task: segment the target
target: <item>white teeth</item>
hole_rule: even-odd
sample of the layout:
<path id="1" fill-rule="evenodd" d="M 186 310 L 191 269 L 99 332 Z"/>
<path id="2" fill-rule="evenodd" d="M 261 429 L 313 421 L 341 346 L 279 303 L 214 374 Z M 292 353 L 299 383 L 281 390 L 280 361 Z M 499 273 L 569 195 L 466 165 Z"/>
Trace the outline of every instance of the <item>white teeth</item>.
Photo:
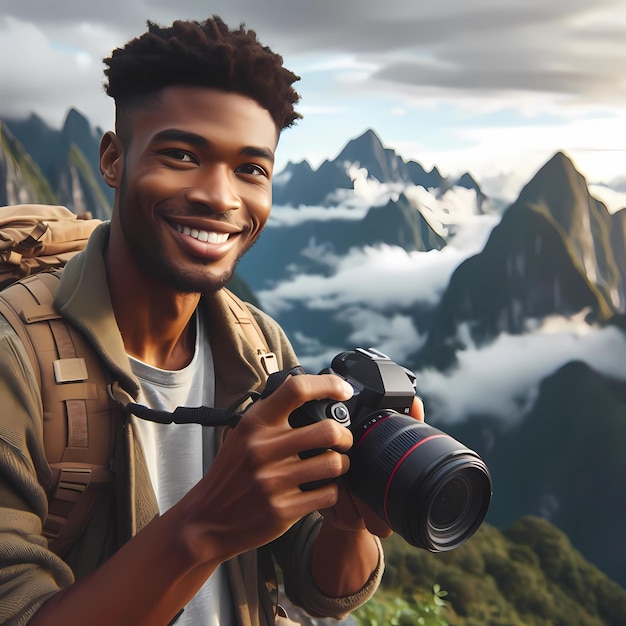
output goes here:
<path id="1" fill-rule="evenodd" d="M 208 232 L 206 234 L 208 238 L 208 242 L 213 243 L 223 243 L 227 241 L 229 237 L 229 234 L 220 233 Z"/>
<path id="2" fill-rule="evenodd" d="M 202 230 L 192 229 L 186 226 L 177 225 L 178 232 L 196 239 L 202 242 L 206 242 L 216 244 L 224 243 L 229 239 L 229 234 L 204 231 Z"/>

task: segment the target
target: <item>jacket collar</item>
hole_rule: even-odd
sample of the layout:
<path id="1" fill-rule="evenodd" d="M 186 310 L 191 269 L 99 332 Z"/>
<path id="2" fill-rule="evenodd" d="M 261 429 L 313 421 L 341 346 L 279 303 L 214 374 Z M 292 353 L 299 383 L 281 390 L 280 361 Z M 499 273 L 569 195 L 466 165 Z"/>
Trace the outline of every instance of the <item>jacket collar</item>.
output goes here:
<path id="1" fill-rule="evenodd" d="M 55 298 L 55 308 L 83 332 L 94 346 L 122 387 L 136 399 L 139 389 L 139 382 L 133 374 L 115 318 L 109 294 L 104 258 L 110 231 L 110 224 L 106 222 L 99 226 L 92 234 L 85 249 L 69 261 L 64 270 Z M 236 322 L 221 292 L 203 296 L 200 308 L 207 324 L 215 366 L 216 407 L 226 408 L 248 391 L 257 389 L 263 385 L 266 378 L 254 349 L 247 342 L 240 327 Z"/>

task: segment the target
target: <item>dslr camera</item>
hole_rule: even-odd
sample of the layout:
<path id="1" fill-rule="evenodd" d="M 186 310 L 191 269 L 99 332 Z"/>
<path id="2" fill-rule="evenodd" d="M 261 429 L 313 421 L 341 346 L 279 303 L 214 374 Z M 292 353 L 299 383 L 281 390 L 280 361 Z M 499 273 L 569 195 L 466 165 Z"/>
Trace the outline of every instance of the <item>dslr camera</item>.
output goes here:
<path id="1" fill-rule="evenodd" d="M 348 453 L 351 463 L 349 471 L 342 477 L 351 492 L 363 501 L 400 536 L 413 546 L 435 552 L 449 551 L 463 544 L 475 533 L 485 518 L 492 494 L 492 484 L 489 470 L 479 455 L 442 431 L 414 419 L 409 414 L 415 393 L 416 376 L 375 349 L 358 348 L 335 355 L 330 367 L 319 373 L 333 373 L 347 381 L 354 390 L 353 396 L 344 403 L 329 399 L 308 402 L 290 414 L 289 423 L 294 429 L 325 419 L 333 419 L 353 432 L 354 444 Z M 315 488 L 325 481 L 303 485 L 303 489 Z M 309 455 L 321 452 L 312 450 Z"/>

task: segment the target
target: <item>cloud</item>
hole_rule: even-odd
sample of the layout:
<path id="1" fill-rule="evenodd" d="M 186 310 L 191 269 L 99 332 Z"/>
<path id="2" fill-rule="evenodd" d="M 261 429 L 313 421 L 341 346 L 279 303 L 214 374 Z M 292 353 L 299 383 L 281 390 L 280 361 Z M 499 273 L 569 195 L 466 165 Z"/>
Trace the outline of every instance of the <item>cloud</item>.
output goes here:
<path id="1" fill-rule="evenodd" d="M 352 250 L 345 256 L 334 260 L 333 273 L 329 276 L 300 274 L 267 290 L 261 291 L 257 294 L 265 309 L 273 315 L 289 307 L 291 302 L 298 301 L 309 309 L 338 310 L 351 306 L 361 306 L 371 311 L 384 312 L 391 307 L 408 307 L 417 303 L 433 306 L 437 303 L 455 268 L 466 258 L 482 249 L 488 233 L 498 220 L 492 216 L 485 216 L 465 225 L 461 225 L 449 245 L 440 251 L 418 252 L 408 252 L 399 247 L 385 245 Z"/>
<path id="2" fill-rule="evenodd" d="M 559 318 L 549 318 L 535 330 L 519 336 L 502 334 L 490 345 L 480 349 L 471 347 L 458 353 L 458 367 L 444 373 L 429 368 L 418 372 L 418 389 L 429 401 L 429 417 L 433 422 L 450 423 L 457 422 L 471 413 L 489 415 L 514 423 L 532 406 L 541 380 L 572 360 L 582 360 L 604 375 L 626 380 L 626 334 L 614 327 L 598 328 L 590 327 L 580 320 Z"/>
<path id="3" fill-rule="evenodd" d="M 624 83 L 615 79 L 615 68 L 623 66 L 626 59 L 626 39 L 623 35 L 625 7 L 608 0 L 597 0 L 592 5 L 586 0 L 520 2 L 509 0 L 495 4 L 489 0 L 478 0 L 472 3 L 450 0 L 426 5 L 408 0 L 394 0 L 384 3 L 363 3 L 359 0 L 320 0 L 306 4 L 283 0 L 252 3 L 242 0 L 215 0 L 209 9 L 191 0 L 179 0 L 175 5 L 165 0 L 127 2 L 115 0 L 105 3 L 82 3 L 79 9 L 73 0 L 36 4 L 15 0 L 3 2 L 0 15 L 27 23 L 41 31 L 53 31 L 59 40 L 74 40 L 79 24 L 105 30 L 112 35 L 111 41 L 93 41 L 92 51 L 96 60 L 144 29 L 146 18 L 165 24 L 177 18 L 205 19 L 210 13 L 218 13 L 233 25 L 243 21 L 256 30 L 263 41 L 305 68 L 314 68 L 313 59 L 338 55 L 340 61 L 333 71 L 345 71 L 346 67 L 358 69 L 359 80 L 374 89 L 376 80 L 402 86 L 441 88 L 449 92 L 467 91 L 471 93 L 521 91 L 569 94 L 600 102 L 623 101 Z M 3 85 L 8 63 L 5 59 L 0 69 Z M 9 58 L 15 66 L 23 62 L 12 54 Z M 80 92 L 80 81 L 76 79 L 72 82 Z M 19 49 L 28 52 L 24 44 L 23 39 Z"/>
<path id="4" fill-rule="evenodd" d="M 375 311 L 354 307 L 349 307 L 341 312 L 342 319 L 349 320 L 354 330 L 348 335 L 342 346 L 325 346 L 315 339 L 307 336 L 300 332 L 294 333 L 294 338 L 298 342 L 300 363 L 304 366 L 306 370 L 313 373 L 318 372 L 323 368 L 329 366 L 334 356 L 343 351 L 360 347 L 366 348 L 373 347 L 384 354 L 393 355 L 393 359 L 400 364 L 413 352 L 424 344 L 426 337 L 417 331 L 410 317 L 400 314 L 384 315 Z"/>
<path id="5" fill-rule="evenodd" d="M 591 184 L 589 188 L 591 195 L 604 203 L 607 207 L 610 213 L 614 213 L 622 209 L 626 208 L 626 191 L 616 191 L 604 185 L 595 185 Z"/>
<path id="6" fill-rule="evenodd" d="M 274 207 L 268 227 L 275 228 L 294 226 L 309 221 L 330 221 L 340 219 L 362 220 L 371 207 L 384 205 L 401 191 L 436 231 L 446 238 L 449 243 L 443 249 L 424 252 L 408 252 L 397 246 L 383 245 L 352 249 L 342 257 L 332 257 L 327 254 L 320 255 L 317 249 L 303 250 L 302 255 L 323 258 L 328 267 L 327 275 L 299 273 L 257 294 L 265 309 L 272 315 L 289 308 L 296 302 L 311 310 L 343 310 L 349 307 L 356 307 L 379 314 L 398 307 L 407 307 L 419 303 L 431 307 L 437 303 L 455 268 L 468 257 L 482 250 L 492 229 L 500 220 L 500 214 L 477 215 L 475 190 L 453 187 L 440 197 L 422 187 L 381 184 L 374 180 L 367 180 L 365 170 L 354 170 L 355 192 L 344 204 L 333 208 L 311 207 L 296 209 L 289 207 Z"/>
<path id="7" fill-rule="evenodd" d="M 52 32 L 43 30 L 31 23 L 0 16 L 0 83 L 11 88 L 3 88 L 0 114 L 6 117 L 24 118 L 35 111 L 53 126 L 57 127 L 71 105 L 84 111 L 98 111 L 97 117 L 112 119 L 112 106 L 107 97 L 103 96 L 102 79 L 99 55 L 91 48 L 84 47 L 82 43 L 107 40 L 106 34 L 99 29 L 77 24 L 72 30 L 72 37 L 55 38 Z"/>

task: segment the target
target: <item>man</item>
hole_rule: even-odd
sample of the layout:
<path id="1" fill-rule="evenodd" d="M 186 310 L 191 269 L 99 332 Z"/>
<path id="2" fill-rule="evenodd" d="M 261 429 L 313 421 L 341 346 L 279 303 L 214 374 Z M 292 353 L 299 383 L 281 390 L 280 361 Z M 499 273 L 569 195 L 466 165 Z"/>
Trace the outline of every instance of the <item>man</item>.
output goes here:
<path id="1" fill-rule="evenodd" d="M 331 420 L 298 429 L 289 428 L 288 414 L 306 401 L 323 398 L 348 399 L 353 390 L 337 376 L 292 376 L 270 396 L 253 404 L 235 428 L 215 443 L 214 430 L 194 425 L 161 425 L 130 418 L 125 434 L 129 448 L 125 479 L 134 495 L 131 511 L 124 511 L 121 495 L 101 505 L 78 542 L 62 560 L 48 550 L 40 528 L 45 515 L 45 494 L 40 477 L 47 473 L 38 396 L 18 341 L 5 322 L 0 328 L 0 396 L 5 414 L 0 434 L 0 619 L 6 624 L 120 626 L 183 624 L 266 625 L 275 619 L 258 568 L 257 549 L 268 544 L 283 570 L 288 595 L 312 614 L 340 618 L 370 597 L 379 583 L 383 565 L 378 535 L 389 530 L 334 481 L 311 491 L 301 491 L 299 484 L 338 477 L 347 472 L 351 433 Z M 257 42 L 254 31 L 230 30 L 218 17 L 202 22 L 177 22 L 167 29 L 149 23 L 149 31 L 106 58 L 107 91 L 116 102 L 116 131 L 103 135 L 100 162 L 104 180 L 116 190 L 112 220 L 94 233 L 85 252 L 68 263 L 55 299 L 55 307 L 88 337 L 106 365 L 135 400 L 159 409 L 202 405 L 225 406 L 265 382 L 251 347 L 233 326 L 222 292 L 240 258 L 259 236 L 269 217 L 274 156 L 280 132 L 299 116 L 292 108 L 299 98 L 291 85 L 298 78 L 283 67 L 281 58 Z M 296 358 L 279 326 L 253 309 L 281 369 L 295 366 Z M 114 520 L 121 513 L 128 518 L 132 537 L 124 537 Z M 303 460 L 298 453 L 315 448 L 328 451 Z"/>

